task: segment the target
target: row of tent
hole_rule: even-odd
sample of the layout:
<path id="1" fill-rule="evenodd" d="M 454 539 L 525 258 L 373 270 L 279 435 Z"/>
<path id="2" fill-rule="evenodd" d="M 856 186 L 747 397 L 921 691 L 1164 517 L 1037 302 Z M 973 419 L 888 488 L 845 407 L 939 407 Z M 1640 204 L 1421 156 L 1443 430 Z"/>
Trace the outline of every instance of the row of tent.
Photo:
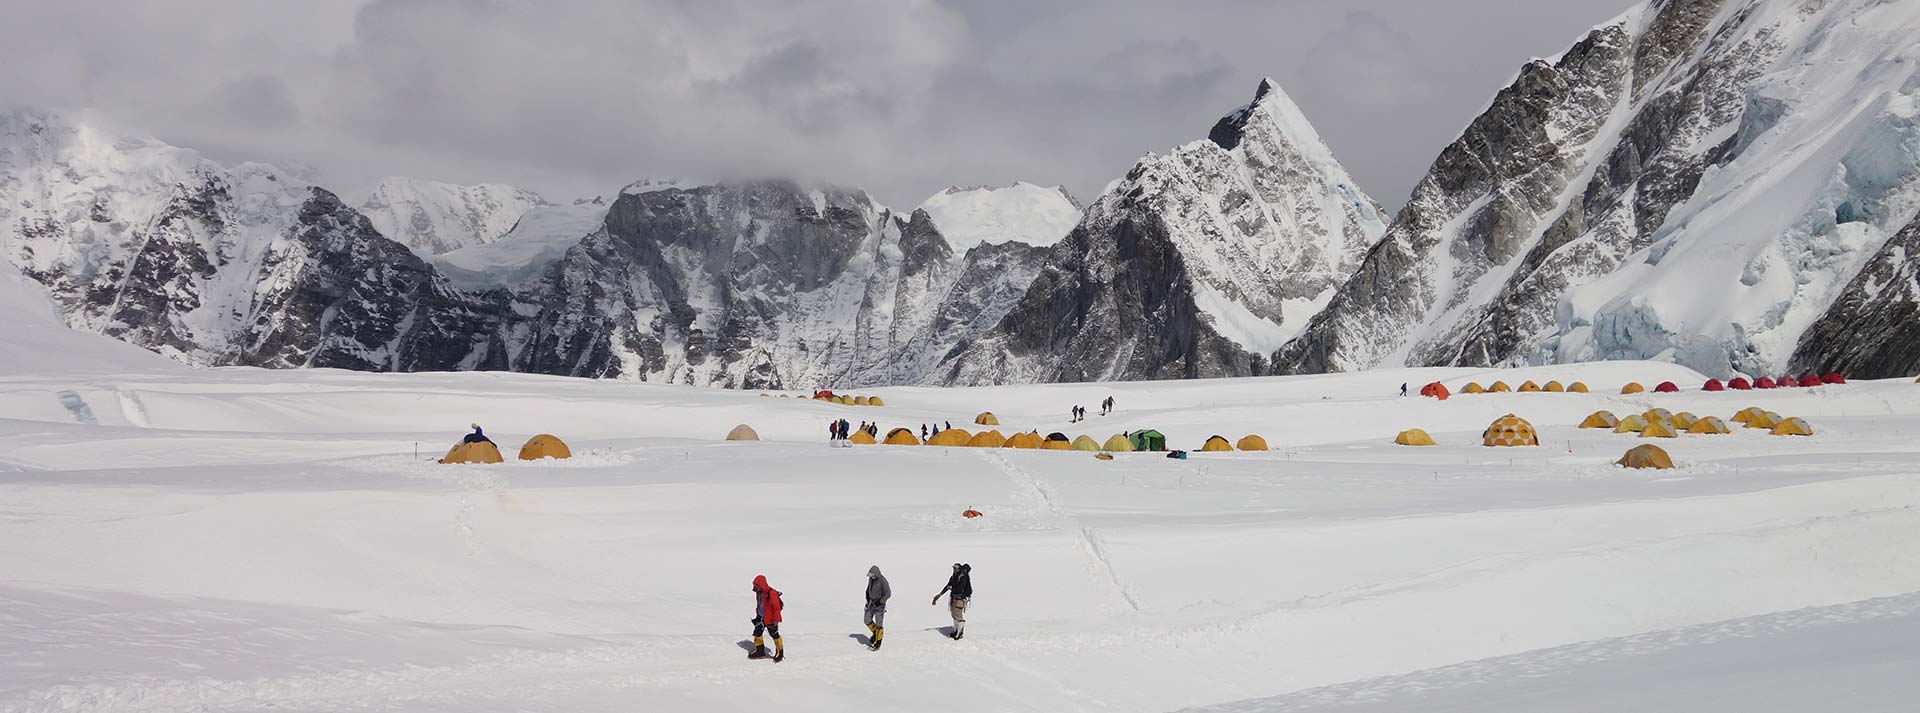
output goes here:
<path id="1" fill-rule="evenodd" d="M 1711 379 L 1704 383 L 1702 390 L 1712 392 L 1740 390 L 1808 387 L 1846 383 L 1845 375 L 1837 373 L 1829 373 L 1823 376 L 1810 374 L 1800 377 L 1785 376 L 1778 378 L 1764 377 L 1751 381 L 1743 377 L 1724 382 L 1718 379 Z M 1566 386 L 1558 381 L 1550 381 L 1543 385 L 1530 380 L 1515 388 L 1500 380 L 1484 387 L 1476 382 L 1469 382 L 1460 392 L 1467 394 L 1496 393 L 1590 393 L 1589 386 L 1579 381 Z M 1419 391 L 1422 396 L 1445 400 L 1453 394 L 1441 382 L 1432 382 Z M 1631 382 L 1621 387 L 1620 394 L 1635 394 L 1648 392 L 1648 388 L 1638 382 Z M 1658 383 L 1651 391 L 1657 393 L 1677 393 L 1681 388 L 1672 381 Z"/>
<path id="2" fill-rule="evenodd" d="M 1036 431 L 1019 432 L 1008 437 L 993 429 L 973 433 L 957 428 L 946 429 L 932 435 L 923 443 L 910 428 L 894 428 L 881 440 L 863 432 L 856 432 L 850 439 L 856 446 L 877 444 L 911 446 L 920 445 L 958 447 L 1123 452 L 1146 451 L 1167 451 L 1166 436 L 1157 430 L 1147 429 L 1114 435 L 1102 442 L 1084 434 L 1073 438 L 1058 432 L 1042 436 Z M 1263 451 L 1269 448 L 1263 437 L 1250 434 L 1233 443 L 1218 434 L 1208 439 L 1199 450 L 1210 452 L 1239 450 L 1248 451 Z"/>
<path id="3" fill-rule="evenodd" d="M 1580 423 L 1581 429 L 1608 429 L 1618 433 L 1635 433 L 1644 438 L 1652 437 L 1677 438 L 1681 433 L 1710 435 L 1731 433 L 1731 427 L 1724 421 L 1715 416 L 1697 417 L 1687 412 L 1673 413 L 1657 407 L 1641 414 L 1630 414 L 1624 418 L 1617 417 L 1609 411 L 1596 411 Z M 1750 407 L 1735 414 L 1731 421 L 1749 429 L 1766 429 L 1773 435 L 1810 436 L 1815 432 L 1803 418 L 1787 417 L 1756 407 Z"/>
<path id="4" fill-rule="evenodd" d="M 821 390 L 810 397 L 814 400 L 853 406 L 882 406 L 886 405 L 880 396 L 852 396 L 841 394 L 835 394 L 831 391 Z"/>
<path id="5" fill-rule="evenodd" d="M 1740 390 L 1809 387 L 1847 383 L 1845 376 L 1838 373 L 1829 373 L 1823 376 L 1809 374 L 1796 378 L 1792 376 L 1782 376 L 1777 379 L 1763 376 L 1756 380 L 1750 381 L 1744 377 L 1737 377 L 1726 382 L 1710 378 L 1702 387 L 1702 391 L 1717 392 L 1730 390 Z"/>
<path id="6" fill-rule="evenodd" d="M 438 462 L 444 464 L 467 463 L 500 463 L 504 460 L 497 446 L 492 441 L 479 441 L 458 443 Z M 566 459 L 571 457 L 571 450 L 561 439 L 549 434 L 539 434 L 524 443 L 518 454 L 518 460 L 529 461 L 547 458 Z"/>

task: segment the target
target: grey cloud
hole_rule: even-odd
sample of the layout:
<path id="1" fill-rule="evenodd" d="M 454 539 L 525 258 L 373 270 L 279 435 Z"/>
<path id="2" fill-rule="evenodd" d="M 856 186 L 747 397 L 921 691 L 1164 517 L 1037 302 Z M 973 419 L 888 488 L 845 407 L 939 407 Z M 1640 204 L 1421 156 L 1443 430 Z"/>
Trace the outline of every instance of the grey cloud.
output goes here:
<path id="1" fill-rule="evenodd" d="M 1201 138 L 1216 117 L 1247 100 L 1260 76 L 1280 78 L 1363 186 L 1395 205 L 1443 145 L 1527 57 L 1557 51 L 1629 2 L 1578 0 L 1197 0 L 1183 3 L 1001 0 L 798 0 L 794 2 L 637 0 L 314 0 L 297 4 L 226 0 L 150 2 L 0 0 L 9 20 L 0 33 L 0 96 L 12 102 L 97 109 L 123 126 L 138 127 L 222 159 L 304 162 L 345 191 L 386 174 L 522 184 L 560 198 L 607 191 L 640 177 L 791 175 L 865 187 L 888 204 L 906 208 L 948 184 L 1004 183 L 1017 179 L 1063 184 L 1088 198 L 1142 155 Z"/>

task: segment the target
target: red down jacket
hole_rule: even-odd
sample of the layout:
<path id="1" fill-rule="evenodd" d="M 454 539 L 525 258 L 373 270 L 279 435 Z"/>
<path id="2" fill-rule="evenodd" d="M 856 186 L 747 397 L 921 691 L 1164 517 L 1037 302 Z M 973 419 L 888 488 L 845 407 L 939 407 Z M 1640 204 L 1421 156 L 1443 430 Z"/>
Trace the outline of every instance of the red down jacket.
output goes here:
<path id="1" fill-rule="evenodd" d="M 780 592 L 771 588 L 768 584 L 764 575 L 757 575 L 753 581 L 753 589 L 756 595 L 756 614 L 765 624 L 777 624 L 783 622 L 782 613 L 783 605 Z"/>

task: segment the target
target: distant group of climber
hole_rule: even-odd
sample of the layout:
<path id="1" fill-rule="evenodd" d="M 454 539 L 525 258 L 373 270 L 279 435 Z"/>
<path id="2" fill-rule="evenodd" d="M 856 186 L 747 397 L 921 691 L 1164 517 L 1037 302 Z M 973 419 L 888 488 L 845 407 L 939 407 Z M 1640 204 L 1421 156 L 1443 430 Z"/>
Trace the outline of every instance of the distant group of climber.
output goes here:
<path id="1" fill-rule="evenodd" d="M 784 621 L 782 593 L 772 588 L 764 575 L 756 575 L 751 585 L 755 596 L 755 616 L 751 621 L 753 628 L 752 648 L 747 655 L 749 659 L 770 659 L 777 663 L 784 659 L 784 643 L 778 627 Z M 877 651 L 884 641 L 884 620 L 888 603 L 892 595 L 890 583 L 876 564 L 868 569 L 863 605 L 863 623 L 869 631 L 868 649 Z M 970 579 L 971 565 L 964 563 L 955 563 L 946 585 L 936 594 L 931 603 L 937 606 L 942 596 L 947 597 L 950 616 L 953 622 L 950 639 L 961 640 L 965 632 L 965 613 L 970 605 L 973 592 Z M 775 647 L 769 654 L 764 641 L 769 634 Z"/>
<path id="2" fill-rule="evenodd" d="M 1070 422 L 1078 423 L 1085 420 L 1087 415 L 1087 409 L 1082 406 L 1074 405 L 1071 409 L 1071 417 Z M 1110 395 L 1101 401 L 1101 415 L 1108 415 L 1113 411 L 1114 405 L 1114 400 Z"/>

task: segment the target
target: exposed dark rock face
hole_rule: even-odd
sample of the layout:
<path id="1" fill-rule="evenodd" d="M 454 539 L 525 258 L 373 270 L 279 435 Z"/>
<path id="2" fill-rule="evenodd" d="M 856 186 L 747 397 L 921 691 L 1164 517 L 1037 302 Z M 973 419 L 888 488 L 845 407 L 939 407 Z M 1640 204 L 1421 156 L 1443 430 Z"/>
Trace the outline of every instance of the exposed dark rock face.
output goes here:
<path id="1" fill-rule="evenodd" d="M 1805 332 L 1792 358 L 1792 373 L 1840 373 L 1857 378 L 1907 377 L 1920 373 L 1920 219 L 1916 220 L 1883 246 L 1826 313 Z"/>
<path id="2" fill-rule="evenodd" d="M 1302 373 L 1411 365 L 1493 366 L 1602 359 L 1668 358 L 1715 375 L 1770 373 L 1784 364 L 1810 309 L 1823 309 L 1869 251 L 1912 216 L 1901 193 L 1914 163 L 1876 145 L 1913 132 L 1897 98 L 1876 111 L 1882 97 L 1912 94 L 1912 83 L 1897 74 L 1869 70 L 1906 63 L 1897 30 L 1863 20 L 1872 2 L 1787 3 L 1774 0 L 1654 0 L 1593 31 L 1557 60 L 1532 62 L 1439 158 L 1379 245 L 1307 329 L 1273 356 L 1276 371 Z M 1826 110 L 1841 103 L 1867 109 L 1859 119 Z M 1828 171 L 1832 179 L 1781 183 L 1779 175 L 1819 176 Z M 1782 207 L 1805 204 L 1805 213 L 1780 212 Z"/>

